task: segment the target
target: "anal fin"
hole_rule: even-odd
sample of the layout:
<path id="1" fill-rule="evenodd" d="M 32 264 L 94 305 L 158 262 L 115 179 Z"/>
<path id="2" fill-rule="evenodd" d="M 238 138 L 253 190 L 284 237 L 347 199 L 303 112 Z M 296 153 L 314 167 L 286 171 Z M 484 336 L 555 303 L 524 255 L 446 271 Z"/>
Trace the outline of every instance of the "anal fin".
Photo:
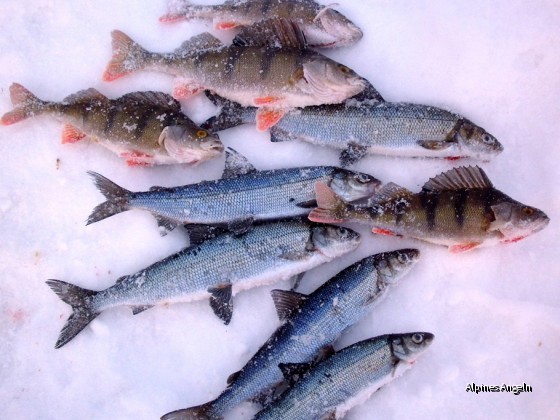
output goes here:
<path id="1" fill-rule="evenodd" d="M 231 283 L 228 283 L 208 288 L 208 292 L 211 294 L 210 301 L 210 305 L 216 315 L 227 325 L 230 323 L 232 316 L 233 309 L 232 292 L 232 287 Z"/>
<path id="2" fill-rule="evenodd" d="M 85 138 L 87 135 L 77 128 L 69 124 L 65 124 L 63 128 L 61 140 L 61 144 L 75 143 Z"/>
<path id="3" fill-rule="evenodd" d="M 478 242 L 469 242 L 471 243 L 466 243 L 453 245 L 448 248 L 451 253 L 460 253 L 468 251 L 473 249 L 477 247 L 482 243 Z"/>
<path id="4" fill-rule="evenodd" d="M 286 112 L 285 110 L 271 109 L 264 107 L 258 109 L 256 116 L 257 130 L 261 131 L 265 131 L 273 126 L 279 122 Z"/>

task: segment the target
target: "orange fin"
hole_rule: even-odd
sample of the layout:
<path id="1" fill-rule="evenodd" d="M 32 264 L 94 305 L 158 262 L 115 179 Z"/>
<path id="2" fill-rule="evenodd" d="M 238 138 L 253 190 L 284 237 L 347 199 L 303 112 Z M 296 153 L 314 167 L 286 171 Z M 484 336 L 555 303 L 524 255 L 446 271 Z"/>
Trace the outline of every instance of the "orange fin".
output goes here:
<path id="1" fill-rule="evenodd" d="M 312 210 L 310 214 L 308 215 L 308 219 L 313 222 L 324 223 L 341 223 L 346 222 L 346 219 L 342 219 L 335 215 L 333 210 L 331 209 L 315 208 L 317 209 Z"/>
<path id="2" fill-rule="evenodd" d="M 187 17 L 183 14 L 176 14 L 170 13 L 165 15 L 164 15 L 159 18 L 159 22 L 164 23 L 175 23 L 181 21 L 187 20 Z"/>
<path id="3" fill-rule="evenodd" d="M 240 24 L 236 22 L 217 22 L 215 25 L 215 29 L 220 30 L 227 30 L 232 29 L 236 27 L 240 26 Z"/>
<path id="4" fill-rule="evenodd" d="M 5 126 L 13 124 L 21 121 L 40 112 L 43 106 L 45 106 L 47 103 L 39 99 L 23 86 L 17 83 L 13 83 L 10 87 L 10 95 L 12 103 L 15 109 L 3 115 L 1 119 L 1 124 Z"/>
<path id="5" fill-rule="evenodd" d="M 148 52 L 123 32 L 115 29 L 111 34 L 112 38 L 112 57 L 102 77 L 103 81 L 113 81 L 127 74 L 139 69 L 143 68 L 145 64 L 142 58 L 144 58 Z"/>
<path id="6" fill-rule="evenodd" d="M 81 131 L 75 127 L 69 124 L 65 124 L 63 128 L 61 144 L 65 144 L 70 143 L 74 143 L 79 141 L 86 137 L 86 134 Z"/>
<path id="7" fill-rule="evenodd" d="M 256 115 L 257 129 L 259 131 L 265 131 L 279 122 L 281 118 L 287 113 L 283 110 L 272 110 L 264 108 L 259 108 Z"/>
<path id="8" fill-rule="evenodd" d="M 257 106 L 261 106 L 268 105 L 280 102 L 283 98 L 272 96 L 266 96 L 268 97 L 263 97 L 255 98 L 253 103 Z"/>
<path id="9" fill-rule="evenodd" d="M 387 229 L 377 228 L 373 228 L 372 231 L 372 233 L 380 235 L 391 236 L 399 236 L 398 234 L 392 231 Z"/>
<path id="10" fill-rule="evenodd" d="M 473 249 L 477 247 L 482 243 L 479 242 L 473 242 L 469 243 L 460 244 L 449 246 L 449 251 L 452 253 L 460 253 L 468 251 Z"/>
<path id="11" fill-rule="evenodd" d="M 172 96 L 176 99 L 186 99 L 191 97 L 202 91 L 204 87 L 191 83 L 176 83 L 173 89 Z"/>
<path id="12" fill-rule="evenodd" d="M 124 152 L 119 155 L 125 159 L 126 164 L 129 166 L 149 166 L 154 165 L 153 156 L 142 152 L 136 151 L 130 152 Z"/>

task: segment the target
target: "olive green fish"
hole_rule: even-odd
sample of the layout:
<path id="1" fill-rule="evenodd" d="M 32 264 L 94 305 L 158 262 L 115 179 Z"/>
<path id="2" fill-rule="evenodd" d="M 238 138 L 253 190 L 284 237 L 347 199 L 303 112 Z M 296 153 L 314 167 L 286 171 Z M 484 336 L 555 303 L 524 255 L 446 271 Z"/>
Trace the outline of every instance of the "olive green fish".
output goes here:
<path id="1" fill-rule="evenodd" d="M 372 233 L 411 237 L 433 243 L 448 246 L 451 252 L 462 252 L 481 246 L 516 242 L 544 228 L 549 222 L 547 215 L 539 209 L 525 205 L 514 200 L 495 188 L 483 170 L 478 167 L 459 167 L 438 175 L 426 182 L 419 193 L 414 193 L 393 183 L 389 183 L 370 199 L 368 204 L 363 206 L 346 204 L 327 186 L 320 183 L 316 184 L 318 208 L 313 210 L 309 216 L 311 221 L 335 223 L 351 221 L 364 222 L 374 227 Z"/>
<path id="2" fill-rule="evenodd" d="M 109 99 L 93 88 L 84 90 L 67 97 L 61 102 L 47 102 L 38 98 L 20 84 L 15 83 L 10 86 L 11 99 L 15 109 L 5 114 L 1 120 L 2 125 L 10 125 L 30 117 L 43 114 L 50 115 L 65 123 L 62 136 L 62 143 L 73 143 L 88 137 L 122 157 L 130 165 L 151 165 L 187 163 L 196 164 L 219 156 L 224 148 L 218 137 L 199 127 L 181 112 L 181 105 L 169 95 L 158 92 L 138 92 L 130 93 L 114 100 Z"/>

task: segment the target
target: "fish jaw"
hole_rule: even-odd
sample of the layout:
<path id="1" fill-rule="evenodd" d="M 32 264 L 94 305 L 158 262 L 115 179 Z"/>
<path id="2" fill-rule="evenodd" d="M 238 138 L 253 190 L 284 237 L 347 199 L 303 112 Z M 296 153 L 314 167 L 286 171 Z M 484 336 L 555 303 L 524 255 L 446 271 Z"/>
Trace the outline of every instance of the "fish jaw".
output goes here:
<path id="1" fill-rule="evenodd" d="M 163 146 L 171 158 L 172 158 L 178 163 L 197 164 L 220 156 L 224 150 L 224 146 L 216 135 L 210 135 L 206 130 L 180 126 L 169 126 L 164 128 L 157 142 Z"/>
<path id="2" fill-rule="evenodd" d="M 491 206 L 495 219 L 490 225 L 489 231 L 497 231 L 501 236 L 501 242 L 508 243 L 517 242 L 543 229 L 549 224 L 550 220 L 548 216 L 542 211 L 536 208 L 524 205 L 513 201 L 507 201 Z"/>

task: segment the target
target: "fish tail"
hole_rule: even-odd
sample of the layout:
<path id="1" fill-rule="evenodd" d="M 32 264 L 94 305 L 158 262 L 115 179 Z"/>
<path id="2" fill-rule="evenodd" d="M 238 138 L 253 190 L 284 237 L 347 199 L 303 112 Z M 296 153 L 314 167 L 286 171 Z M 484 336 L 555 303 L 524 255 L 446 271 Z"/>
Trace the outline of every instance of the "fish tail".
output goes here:
<path id="1" fill-rule="evenodd" d="M 345 213 L 346 205 L 344 201 L 327 185 L 321 182 L 317 182 L 315 185 L 315 192 L 317 204 L 318 207 L 311 212 L 308 217 L 311 221 L 322 223 L 342 223 L 348 221 Z"/>
<path id="2" fill-rule="evenodd" d="M 60 299 L 71 306 L 73 310 L 72 315 L 68 318 L 67 322 L 63 328 L 55 345 L 55 348 L 59 348 L 65 345 L 77 335 L 81 331 L 99 314 L 91 310 L 88 298 L 96 294 L 97 292 L 81 288 L 75 285 L 58 280 L 50 279 L 46 282 L 57 295 Z"/>
<path id="3" fill-rule="evenodd" d="M 219 420 L 223 418 L 221 416 L 211 415 L 209 412 L 212 402 L 210 402 L 205 404 L 184 409 L 177 410 L 166 414 L 161 417 L 161 420 Z"/>
<path id="4" fill-rule="evenodd" d="M 217 115 L 210 118 L 201 125 L 201 127 L 212 132 L 216 132 L 224 130 L 246 123 L 250 123 L 254 121 L 256 116 L 256 108 L 245 108 L 238 104 L 221 97 L 206 90 L 205 94 L 214 105 L 222 107 Z"/>
<path id="5" fill-rule="evenodd" d="M 132 193 L 116 184 L 105 177 L 93 171 L 88 171 L 88 173 L 94 180 L 95 185 L 107 200 L 94 208 L 90 216 L 88 217 L 86 225 L 99 221 L 119 213 L 129 210 L 129 198 Z"/>
<path id="6" fill-rule="evenodd" d="M 146 58 L 150 53 L 123 32 L 119 30 L 115 30 L 111 32 L 112 40 L 112 57 L 102 77 L 103 81 L 112 81 L 124 76 L 129 73 L 142 69 L 146 66 Z"/>
<path id="7" fill-rule="evenodd" d="M 10 95 L 12 103 L 14 107 L 13 111 L 8 112 L 1 117 L 1 124 L 5 126 L 19 122 L 34 115 L 42 113 L 49 103 L 41 100 L 20 84 L 14 82 L 10 87 Z"/>
<path id="8" fill-rule="evenodd" d="M 170 3 L 170 7 L 167 13 L 159 18 L 159 21 L 163 23 L 173 23 L 185 20 L 200 19 L 211 18 L 215 7 L 209 6 L 193 5 L 190 1 L 184 0 L 177 6 Z"/>

